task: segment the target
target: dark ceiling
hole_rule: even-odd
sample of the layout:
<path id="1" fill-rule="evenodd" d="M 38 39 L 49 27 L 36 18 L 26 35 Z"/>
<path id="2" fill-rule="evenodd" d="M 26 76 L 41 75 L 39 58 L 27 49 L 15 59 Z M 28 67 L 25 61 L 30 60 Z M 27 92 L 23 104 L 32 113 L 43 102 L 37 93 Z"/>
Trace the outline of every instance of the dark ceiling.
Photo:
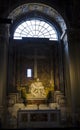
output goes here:
<path id="1" fill-rule="evenodd" d="M 18 6 L 25 3 L 35 2 L 36 4 L 37 2 L 41 3 L 50 4 L 48 5 L 53 6 L 53 8 L 57 9 L 61 14 L 65 15 L 65 16 L 69 22 L 69 23 L 73 28 L 73 26 L 77 28 L 79 28 L 80 26 L 80 12 L 79 14 L 80 8 L 80 0 L 0 0 L 0 19 L 4 18 L 8 18 L 7 17 L 11 10 L 12 10 Z"/>

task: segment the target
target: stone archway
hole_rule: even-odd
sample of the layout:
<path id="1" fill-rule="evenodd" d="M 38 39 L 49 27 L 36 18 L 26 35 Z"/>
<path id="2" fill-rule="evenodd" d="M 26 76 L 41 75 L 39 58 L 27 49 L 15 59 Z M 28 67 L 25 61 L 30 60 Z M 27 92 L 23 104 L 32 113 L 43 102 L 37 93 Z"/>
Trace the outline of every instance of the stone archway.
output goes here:
<path id="1" fill-rule="evenodd" d="M 67 37 L 66 30 L 67 29 L 66 24 L 62 16 L 53 8 L 48 5 L 40 3 L 28 3 L 21 5 L 13 10 L 9 15 L 8 18 L 12 19 L 13 23 L 14 23 L 15 20 L 16 22 L 16 18 L 17 19 L 21 16 L 22 17 L 28 13 L 36 11 L 34 12 L 40 12 L 47 16 L 55 21 L 56 24 L 60 27 L 61 31 L 59 38 L 59 41 L 62 42 L 61 40 L 63 40 L 63 44 L 65 44 L 65 41 L 67 41 Z M 62 73 L 61 70 L 63 68 L 61 68 L 59 73 L 60 73 L 61 77 L 60 76 L 60 80 L 63 80 L 63 74 L 61 74 Z M 12 37 L 11 34 L 10 29 L 9 31 L 10 37 Z M 60 85 L 63 86 L 62 82 L 64 81 L 61 81 Z M 66 34 L 66 39 L 64 37 Z M 62 64 L 61 62 L 60 64 Z"/>
<path id="2" fill-rule="evenodd" d="M 8 18 L 12 19 L 14 22 L 15 18 L 16 20 L 18 16 L 19 17 L 21 15 L 23 15 L 27 13 L 27 12 L 34 11 L 38 11 L 44 13 L 46 15 L 47 15 L 55 20 L 59 25 L 61 27 L 62 33 L 65 32 L 66 28 L 67 30 L 66 24 L 63 18 L 62 17 L 56 10 L 49 6 L 41 3 L 26 3 L 28 4 L 24 4 L 20 6 L 15 9 L 9 14 Z"/>
<path id="3" fill-rule="evenodd" d="M 65 43 L 67 43 L 67 39 L 66 28 L 67 30 L 66 24 L 63 18 L 62 17 L 56 10 L 49 6 L 44 4 L 38 3 L 27 3 L 29 4 L 24 4 L 18 7 L 11 12 L 8 17 L 9 18 L 13 20 L 13 23 L 17 18 L 18 20 L 19 15 L 20 16 L 26 15 L 25 14 L 30 12 L 33 11 L 38 11 L 44 14 L 45 15 L 49 16 L 50 18 L 54 19 L 54 21 L 58 24 L 61 29 L 62 34 L 61 35 L 59 41 L 60 39 L 60 44 L 62 42 L 66 48 L 66 45 L 67 47 L 68 48 L 67 44 Z M 64 52 L 66 56 L 66 51 L 64 51 Z M 9 33 L 10 35 L 10 30 Z M 62 58 L 61 56 L 60 58 Z M 60 71 L 61 73 L 61 70 Z"/>
<path id="4" fill-rule="evenodd" d="M 29 13 L 33 11 L 34 11 L 38 12 L 36 11 L 43 13 L 45 15 L 46 15 L 51 18 L 54 19 L 54 20 L 59 26 L 61 30 L 61 33 L 59 39 L 60 43 L 65 45 L 62 46 L 65 46 L 64 48 L 66 48 L 67 45 L 67 49 L 68 49 L 67 38 L 66 30 L 67 28 L 66 24 L 62 16 L 53 8 L 48 5 L 40 3 L 27 3 L 22 5 L 21 5 L 16 8 L 9 14 L 8 18 L 12 19 L 13 22 L 17 20 L 15 19 L 18 19 L 21 15 L 21 17 L 25 15 L 27 14 L 25 13 Z M 60 73 L 60 86 L 63 86 L 63 77 L 62 79 L 63 75 L 61 71 L 62 69 L 62 65 L 59 73 Z M 10 30 L 10 26 L 9 24 L 9 29 L 8 33 L 10 34 L 10 38 L 11 36 L 12 38 Z M 66 54 L 66 49 L 65 49 L 64 50 L 65 56 Z M 64 91 L 65 91 L 63 87 L 61 88 L 63 92 Z M 62 64 L 62 60 L 61 63 L 59 60 L 60 64 L 61 66 Z M 63 57 L 59 57 L 60 59 Z M 61 47 L 61 46 L 60 44 L 60 49 Z M 58 52 L 61 53 L 63 52 Z"/>

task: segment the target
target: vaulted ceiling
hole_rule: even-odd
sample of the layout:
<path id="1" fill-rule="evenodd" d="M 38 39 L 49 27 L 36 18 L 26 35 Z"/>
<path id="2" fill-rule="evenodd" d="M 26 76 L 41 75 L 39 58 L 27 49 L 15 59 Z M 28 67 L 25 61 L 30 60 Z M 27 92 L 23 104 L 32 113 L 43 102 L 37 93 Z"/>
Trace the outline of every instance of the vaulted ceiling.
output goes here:
<path id="1" fill-rule="evenodd" d="M 80 26 L 80 12 L 79 14 L 80 8 L 80 0 L 48 0 L 50 1 L 46 0 L 42 1 L 44 0 L 0 0 L 0 19 L 5 18 L 7 18 L 8 14 L 14 9 L 20 5 L 26 3 L 30 3 L 32 2 L 39 3 L 37 2 L 47 4 L 51 6 L 57 10 L 58 10 L 59 13 L 63 15 L 64 15 L 64 16 L 68 21 L 71 27 L 74 27 L 79 28 Z"/>

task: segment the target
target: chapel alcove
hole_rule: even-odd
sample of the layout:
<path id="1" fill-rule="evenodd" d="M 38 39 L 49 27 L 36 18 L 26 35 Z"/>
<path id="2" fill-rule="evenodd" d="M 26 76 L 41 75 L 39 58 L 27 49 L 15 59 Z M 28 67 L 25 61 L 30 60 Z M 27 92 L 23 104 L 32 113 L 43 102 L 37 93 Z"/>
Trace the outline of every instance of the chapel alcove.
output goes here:
<path id="1" fill-rule="evenodd" d="M 9 18 L 13 17 L 14 21 L 10 27 L 9 30 L 11 34 L 10 36 L 8 50 L 8 82 L 7 87 L 8 107 L 8 111 L 11 117 L 11 119 L 16 118 L 14 119 L 18 121 L 17 127 L 16 125 L 13 127 L 24 128 L 31 127 L 31 125 L 35 127 L 41 127 L 42 120 L 43 122 L 44 120 L 42 127 L 45 127 L 45 122 L 47 127 L 53 127 L 59 125 L 60 125 L 60 120 L 66 120 L 66 102 L 65 98 L 66 92 L 65 92 L 64 59 L 64 54 L 65 40 L 67 44 L 66 26 L 65 23 L 63 19 L 58 13 L 58 12 L 49 6 L 44 4 L 32 3 L 33 4 L 29 3 L 21 6 L 15 9 L 9 14 Z M 21 9 L 26 7 L 28 7 L 28 12 L 26 12 L 22 14 L 17 14 L 18 10 L 23 10 Z M 47 8 L 47 12 L 45 11 Z M 55 15 L 51 15 L 54 14 L 55 12 Z M 44 28 L 44 31 L 40 31 L 43 30 Z M 46 32 L 47 29 L 47 34 Z"/>
<path id="2" fill-rule="evenodd" d="M 44 127 L 48 128 L 55 127 L 65 127 L 72 126 L 70 127 L 80 126 L 80 100 L 79 102 L 80 94 L 80 59 L 79 55 L 80 47 L 80 24 L 79 20 L 80 16 L 79 10 L 80 0 L 64 0 L 66 1 L 54 0 L 44 1 L 38 0 L 35 4 L 35 0 L 27 1 L 29 0 L 0 0 L 0 128 L 5 128 L 9 129 L 18 128 L 34 128 L 32 127 L 39 128 Z"/>
<path id="3" fill-rule="evenodd" d="M 21 40 L 13 40 L 13 42 L 14 43 L 10 44 L 9 51 L 9 61 L 11 68 L 9 72 L 9 89 L 10 93 L 13 92 L 11 93 L 17 92 L 17 87 L 27 87 L 27 93 L 29 90 L 29 86 L 30 88 L 31 83 L 33 83 L 36 78 L 40 78 L 39 79 L 42 83 L 45 88 L 49 88 L 52 83 L 53 91 L 54 93 L 54 90 L 60 90 L 59 87 L 59 68 L 60 70 L 58 63 L 59 65 L 59 50 L 58 52 L 59 46 L 59 42 L 57 41 L 49 41 L 49 39 L 48 38 L 44 39 L 34 38 L 24 38 Z M 31 69 L 31 77 L 27 77 L 27 69 Z M 10 57 L 12 54 L 12 58 Z M 12 67 L 11 65 L 12 63 Z M 12 88 L 13 86 L 13 90 Z"/>

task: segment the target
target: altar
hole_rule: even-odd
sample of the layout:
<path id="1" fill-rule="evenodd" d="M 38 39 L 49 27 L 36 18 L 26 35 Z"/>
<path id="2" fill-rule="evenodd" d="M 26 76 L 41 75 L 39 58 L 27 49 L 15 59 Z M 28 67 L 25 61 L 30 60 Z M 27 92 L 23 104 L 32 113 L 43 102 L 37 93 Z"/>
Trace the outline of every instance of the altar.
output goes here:
<path id="1" fill-rule="evenodd" d="M 36 81 L 32 82 L 30 86 L 29 87 L 29 93 L 26 94 L 26 97 L 27 103 L 24 108 L 19 109 L 17 112 L 17 120 L 18 128 L 46 128 L 44 127 L 49 128 L 58 127 L 60 125 L 61 113 L 60 109 L 59 108 L 58 104 L 52 103 L 50 104 L 49 102 L 47 105 L 47 98 L 48 98 L 47 96 L 49 91 L 50 90 L 54 90 L 50 88 L 50 86 L 46 88 L 47 87 L 43 86 L 42 82 L 37 79 Z M 47 89 L 48 91 L 46 91 Z"/>
<path id="2" fill-rule="evenodd" d="M 60 122 L 61 116 L 60 118 L 61 114 L 60 116 L 60 110 L 59 109 L 55 110 L 57 109 L 50 110 L 48 109 L 42 110 L 44 109 L 40 109 L 36 110 L 38 109 L 35 109 L 31 110 L 18 110 L 17 116 L 18 118 L 17 122 L 18 126 L 18 128 L 50 128 L 59 127 L 60 126 Z"/>

